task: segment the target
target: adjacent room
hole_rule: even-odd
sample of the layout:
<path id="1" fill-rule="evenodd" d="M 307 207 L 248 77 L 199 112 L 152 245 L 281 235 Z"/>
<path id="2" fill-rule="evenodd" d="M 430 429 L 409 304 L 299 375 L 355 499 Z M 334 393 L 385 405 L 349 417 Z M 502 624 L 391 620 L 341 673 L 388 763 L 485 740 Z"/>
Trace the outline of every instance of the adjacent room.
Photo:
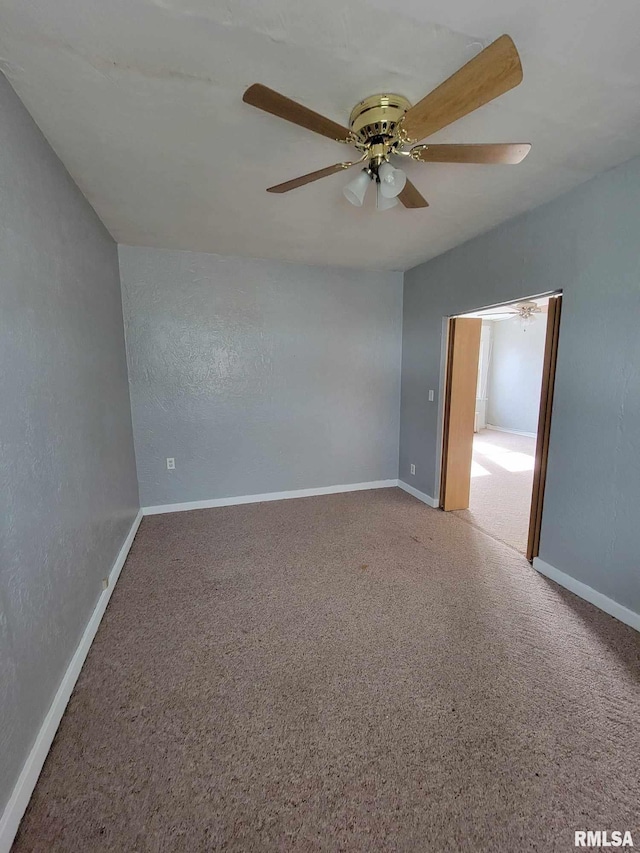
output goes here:
<path id="1" fill-rule="evenodd" d="M 547 332 L 549 296 L 542 296 L 472 312 L 461 316 L 480 321 L 480 336 L 477 354 L 477 369 L 472 361 L 470 368 L 477 377 L 472 427 L 470 418 L 467 428 L 467 441 L 472 441 L 472 456 L 468 473 L 469 487 L 468 508 L 456 510 L 458 516 L 526 555 L 534 487 L 534 479 Z"/>
<path id="2" fill-rule="evenodd" d="M 637 252 L 640 209 L 640 7 L 634 0 L 484 3 L 410 0 L 394 9 L 378 1 L 219 0 L 0 0 L 0 853 L 122 853 L 126 851 L 568 851 L 585 845 L 629 848 L 640 843 L 640 536 L 640 265 Z"/>

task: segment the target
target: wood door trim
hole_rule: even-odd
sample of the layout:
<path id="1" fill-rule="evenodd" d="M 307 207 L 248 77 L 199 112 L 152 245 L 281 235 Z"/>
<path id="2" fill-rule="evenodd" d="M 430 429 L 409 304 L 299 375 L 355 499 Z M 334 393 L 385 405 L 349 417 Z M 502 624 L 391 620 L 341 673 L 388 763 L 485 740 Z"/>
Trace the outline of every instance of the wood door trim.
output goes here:
<path id="1" fill-rule="evenodd" d="M 440 483 L 439 490 L 439 507 L 444 510 L 444 501 L 446 486 L 447 463 L 449 436 L 451 389 L 451 375 L 453 360 L 453 318 L 447 319 L 446 332 L 447 337 L 446 344 L 445 383 L 445 389 L 443 413 L 443 420 Z"/>
<path id="2" fill-rule="evenodd" d="M 526 556 L 530 562 L 538 555 L 548 459 L 550 430 L 553 402 L 558 346 L 562 296 L 557 294 L 549 300 L 541 392 L 536 448 L 531 508 Z"/>
<path id="3" fill-rule="evenodd" d="M 450 322 L 450 331 L 447 370 L 447 391 L 445 397 L 445 429 L 443 435 L 444 484 L 441 490 L 443 510 L 448 511 L 468 508 L 471 476 L 474 421 L 478 367 L 482 320 L 477 318 L 455 317 Z"/>

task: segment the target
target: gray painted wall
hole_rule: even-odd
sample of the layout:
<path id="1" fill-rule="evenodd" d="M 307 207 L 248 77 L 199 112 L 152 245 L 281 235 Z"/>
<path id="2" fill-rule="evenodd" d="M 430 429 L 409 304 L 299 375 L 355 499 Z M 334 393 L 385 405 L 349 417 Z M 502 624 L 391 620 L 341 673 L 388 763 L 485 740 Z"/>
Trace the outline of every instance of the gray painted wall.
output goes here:
<path id="1" fill-rule="evenodd" d="M 428 388 L 439 388 L 441 372 L 442 317 L 515 298 L 563 288 L 564 294 L 549 465 L 541 539 L 540 558 L 631 609 L 640 613 L 640 536 L 637 517 L 640 504 L 640 260 L 640 159 L 634 159 L 544 206 L 405 273 L 400 464 L 400 478 L 429 494 L 435 494 L 439 406 L 428 402 Z M 410 462 L 416 463 L 416 477 L 409 475 Z"/>
<path id="2" fill-rule="evenodd" d="M 507 429 L 536 433 L 539 414 L 541 383 L 546 333 L 546 315 L 540 313 L 529 327 L 523 330 L 517 318 L 492 322 L 492 341 L 488 383 L 487 423 Z"/>
<path id="3" fill-rule="evenodd" d="M 135 442 L 142 505 L 154 505 L 397 478 L 398 460 L 402 300 L 402 274 L 310 267 L 276 262 L 120 246 L 120 259 Z M 166 457 L 175 457 L 176 471 L 166 470 Z"/>
<path id="4" fill-rule="evenodd" d="M 0 812 L 5 805 L 101 591 L 101 581 L 111 568 L 138 509 L 116 246 L 5 80 L 0 74 L 0 391 L 0 623 Z"/>

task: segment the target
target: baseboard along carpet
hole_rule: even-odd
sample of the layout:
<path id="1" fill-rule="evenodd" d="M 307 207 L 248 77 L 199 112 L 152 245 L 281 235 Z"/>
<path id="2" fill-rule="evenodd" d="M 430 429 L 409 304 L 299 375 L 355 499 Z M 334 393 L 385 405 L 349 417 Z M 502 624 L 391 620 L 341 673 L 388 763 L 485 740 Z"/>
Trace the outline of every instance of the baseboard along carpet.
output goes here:
<path id="1" fill-rule="evenodd" d="M 640 842 L 638 756 L 640 752 L 640 635 L 537 573 L 520 554 L 452 515 L 439 512 L 396 488 L 145 517 L 75 689 L 17 837 L 14 853 L 30 851 L 323 851 L 572 851 L 575 829 L 630 829 Z"/>

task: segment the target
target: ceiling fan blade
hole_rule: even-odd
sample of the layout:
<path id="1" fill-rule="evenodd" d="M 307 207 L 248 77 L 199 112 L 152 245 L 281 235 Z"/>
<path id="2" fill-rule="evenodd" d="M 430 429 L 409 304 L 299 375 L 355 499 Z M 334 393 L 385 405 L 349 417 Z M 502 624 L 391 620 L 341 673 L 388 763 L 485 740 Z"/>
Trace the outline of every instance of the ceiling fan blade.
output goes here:
<path id="1" fill-rule="evenodd" d="M 466 115 L 516 86 L 522 81 L 522 69 L 519 56 L 512 39 L 507 35 L 502 35 L 429 94 L 406 112 L 402 125 L 409 139 L 419 141 Z"/>
<path id="2" fill-rule="evenodd" d="M 274 186 L 267 189 L 267 192 L 276 193 L 284 193 L 304 185 L 346 169 L 355 164 L 353 163 L 339 163 L 332 166 L 322 169 L 316 171 Z"/>
<path id="3" fill-rule="evenodd" d="M 429 206 L 426 200 L 411 182 L 407 180 L 404 188 L 398 197 L 402 204 L 407 208 L 413 209 L 420 208 L 424 208 Z"/>
<path id="4" fill-rule="evenodd" d="M 411 153 L 413 158 L 422 162 L 484 164 L 518 164 L 525 158 L 531 149 L 531 145 L 527 143 L 497 143 L 493 144 L 430 144 L 414 147 Z"/>
<path id="5" fill-rule="evenodd" d="M 336 141 L 347 142 L 350 136 L 350 130 L 337 123 L 260 84 L 256 83 L 249 87 L 242 96 L 244 102 L 288 121 Z"/>

